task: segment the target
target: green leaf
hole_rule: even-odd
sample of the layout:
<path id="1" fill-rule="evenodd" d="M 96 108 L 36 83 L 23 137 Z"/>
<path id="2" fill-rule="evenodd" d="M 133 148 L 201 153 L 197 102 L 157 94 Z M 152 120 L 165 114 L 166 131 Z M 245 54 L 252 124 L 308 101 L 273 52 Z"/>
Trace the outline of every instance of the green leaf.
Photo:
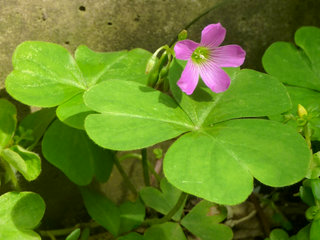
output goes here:
<path id="1" fill-rule="evenodd" d="M 84 202 L 86 208 L 89 214 L 92 218 L 106 229 L 113 235 L 116 236 L 118 233 L 120 225 L 120 212 L 116 205 L 110 200 L 105 196 L 88 188 L 84 187 L 80 188 L 81 192 Z"/>
<path id="2" fill-rule="evenodd" d="M 308 224 L 308 225 L 301 229 L 296 236 L 296 239 L 299 240 L 304 240 L 309 239 L 309 236 L 311 224 Z"/>
<path id="3" fill-rule="evenodd" d="M 222 221 L 226 218 L 227 214 L 227 209 L 214 203 L 208 202 L 203 200 L 194 207 L 193 206 L 192 210 L 182 219 L 181 224 L 185 227 L 196 236 L 200 237 L 203 240 L 231 240 L 233 235 L 232 231 L 228 226 L 221 224 L 217 224 Z"/>
<path id="4" fill-rule="evenodd" d="M 319 50 L 320 42 L 320 29 L 316 27 L 306 26 L 302 27 L 296 31 L 295 36 L 295 41 L 298 46 L 304 51 L 310 61 L 312 65 L 312 70 L 316 73 L 319 78 L 320 76 L 320 48 Z"/>
<path id="5" fill-rule="evenodd" d="M 123 80 L 141 82 L 139 83 L 146 84 L 147 82 L 147 77 L 148 77 L 145 73 L 145 68 L 148 60 L 152 54 L 146 50 L 140 49 L 134 49 L 130 51 L 109 52 L 105 53 L 94 52 L 85 46 L 79 46 L 75 53 L 75 58 L 89 86 L 92 86 L 102 81 L 109 80 Z"/>
<path id="6" fill-rule="evenodd" d="M 135 232 L 133 232 L 126 235 L 118 238 L 116 239 L 118 240 L 145 240 L 143 236 Z"/>
<path id="7" fill-rule="evenodd" d="M 278 121 L 285 121 L 289 125 L 297 129 L 298 127 L 296 119 L 300 118 L 297 113 L 298 108 L 298 104 L 300 104 L 307 110 L 308 114 L 307 116 L 308 124 L 312 132 L 311 140 L 320 140 L 320 95 L 318 91 L 313 90 L 299 87 L 287 86 L 287 90 L 292 100 L 292 108 L 289 112 L 293 116 L 291 120 L 278 116 Z"/>
<path id="8" fill-rule="evenodd" d="M 303 181 L 303 185 L 301 187 L 300 185 L 299 193 L 300 197 L 304 203 L 308 204 L 310 206 L 314 206 L 315 204 L 315 199 L 312 192 L 311 186 L 310 179 L 307 179 Z"/>
<path id="9" fill-rule="evenodd" d="M 19 126 L 16 136 L 17 134 L 20 138 L 18 144 L 26 148 L 33 148 L 39 141 L 43 136 L 48 127 L 55 117 L 55 109 L 53 108 L 45 108 L 38 111 L 32 113 L 28 115 L 23 119 L 19 125 Z M 31 138 L 33 139 L 25 139 L 23 135 L 27 133 L 27 131 L 31 131 Z"/>
<path id="10" fill-rule="evenodd" d="M 68 235 L 65 240 L 78 240 L 80 236 L 81 232 L 80 228 L 77 228 Z"/>
<path id="11" fill-rule="evenodd" d="M 309 126 L 312 130 L 312 134 L 311 139 L 314 140 L 320 140 L 320 104 L 320 92 L 309 89 L 298 87 L 287 86 L 287 90 L 292 100 L 293 106 L 290 112 L 296 119 L 299 118 L 297 112 L 298 108 L 298 104 L 300 104 L 306 109 L 308 113 L 307 117 Z M 292 126 L 297 128 L 297 121 L 293 119 L 293 120 L 288 121 L 288 125 L 292 125 Z"/>
<path id="12" fill-rule="evenodd" d="M 132 202 L 128 201 L 121 204 L 119 208 L 120 212 L 120 229 L 119 234 L 123 233 L 128 232 L 137 227 L 144 221 L 145 215 L 145 208 L 141 201 L 139 199 L 135 202 Z"/>
<path id="13" fill-rule="evenodd" d="M 277 78 L 284 83 L 288 84 L 287 88 L 293 103 L 293 107 L 291 113 L 295 114 L 297 110 L 297 105 L 300 104 L 304 106 L 307 110 L 317 108 L 319 110 L 320 106 L 319 102 L 320 96 L 319 92 L 320 88 L 320 59 L 318 47 L 320 43 L 320 29 L 315 27 L 302 27 L 295 33 L 295 41 L 299 48 L 299 49 L 290 43 L 281 42 L 277 42 L 271 45 L 266 51 L 262 59 L 263 65 L 266 71 Z M 319 124 L 320 120 L 309 116 L 310 123 L 313 130 L 316 130 L 312 137 L 313 140 L 320 140 Z"/>
<path id="14" fill-rule="evenodd" d="M 58 118 L 64 123 L 71 127 L 79 129 L 84 130 L 84 124 L 85 118 L 90 114 L 95 112 L 86 106 L 83 101 L 83 93 L 80 93 L 72 98 L 68 101 L 60 105 L 57 109 L 56 113 Z"/>
<path id="15" fill-rule="evenodd" d="M 298 87 L 287 86 L 287 89 L 290 96 L 292 100 L 293 106 L 290 112 L 296 119 L 299 118 L 297 112 L 298 108 L 298 104 L 300 104 L 306 109 L 308 113 L 307 118 L 309 127 L 311 128 L 312 134 L 311 139 L 314 140 L 320 140 L 320 104 L 320 92 L 309 89 Z M 288 121 L 288 124 L 292 125 L 292 126 L 297 128 L 297 121 L 293 120 Z"/>
<path id="16" fill-rule="evenodd" d="M 292 99 L 292 113 L 296 113 L 298 108 L 298 104 L 300 104 L 306 108 L 316 108 L 320 108 L 320 93 L 316 91 L 309 89 L 298 87 L 288 86 L 286 87 L 291 99 Z"/>
<path id="17" fill-rule="evenodd" d="M 318 178 L 316 179 L 310 179 L 310 183 L 312 191 L 314 198 L 318 201 L 320 201 L 320 179 Z"/>
<path id="18" fill-rule="evenodd" d="M 94 175 L 97 181 L 101 183 L 107 182 L 111 174 L 113 167 L 113 152 L 109 150 L 103 149 L 102 149 L 96 145 L 92 145 L 92 141 L 90 141 L 91 143 L 92 149 L 92 153 L 94 157 L 93 159 L 94 169 Z"/>
<path id="19" fill-rule="evenodd" d="M 75 58 L 83 74 L 84 78 L 88 85 L 90 87 L 100 82 L 108 80 L 126 80 L 135 81 L 146 84 L 147 80 L 147 76 L 145 73 L 145 69 L 146 61 L 149 57 L 152 54 L 142 49 L 134 49 L 129 52 L 125 51 L 101 53 L 95 52 L 84 46 L 79 46 L 75 54 Z M 59 119 L 69 126 L 80 129 L 84 129 L 84 120 L 87 115 L 94 112 L 86 106 L 83 101 L 83 93 L 80 93 L 58 107 L 57 112 Z"/>
<path id="20" fill-rule="evenodd" d="M 13 136 L 15 131 L 17 121 L 16 118 L 16 109 L 14 105 L 8 101 L 4 99 L 0 99 L 0 153 L 2 149 L 2 148 L 6 147 L 9 143 Z"/>
<path id="21" fill-rule="evenodd" d="M 291 102 L 284 86 L 274 78 L 269 75 L 248 69 L 244 70 L 234 69 L 225 69 L 228 73 L 231 79 L 231 84 L 228 90 L 222 93 L 216 94 L 209 89 L 201 82 L 192 95 L 187 95 L 180 90 L 176 83 L 179 80 L 183 67 L 176 62 L 174 62 L 169 72 L 170 86 L 176 100 L 197 126 L 208 125 L 230 119 L 234 118 L 251 117 L 257 117 L 266 116 L 274 114 L 279 114 L 291 108 Z"/>
<path id="22" fill-rule="evenodd" d="M 310 240 L 319 240 L 320 238 L 320 219 L 318 219 L 316 220 L 311 223 L 310 234 Z"/>
<path id="23" fill-rule="evenodd" d="M 154 225 L 147 229 L 145 233 L 144 234 L 144 239 L 147 240 L 187 240 L 179 224 L 177 223 L 170 222 L 166 222 L 166 223 Z"/>
<path id="24" fill-rule="evenodd" d="M 35 240 L 41 240 L 40 236 L 36 232 L 32 231 L 39 223 L 43 216 L 45 211 L 45 204 L 42 198 L 38 194 L 30 192 L 9 192 L 0 196 L 0 239 L 12 239 Z"/>
<path id="25" fill-rule="evenodd" d="M 205 130 L 186 134 L 176 141 L 169 149 L 164 159 L 164 172 L 169 182 L 179 189 L 210 201 L 222 204 L 236 204 L 244 201 L 252 191 L 254 177 L 261 182 L 267 185 L 275 187 L 280 187 L 296 183 L 304 177 L 308 168 L 311 155 L 309 150 L 303 138 L 294 130 L 280 123 L 266 120 L 244 119 L 223 122 Z"/>
<path id="26" fill-rule="evenodd" d="M 306 178 L 313 179 L 315 179 L 319 177 L 320 175 L 320 152 L 315 152 L 317 153 L 314 153 L 309 166 L 308 172 L 306 176 Z"/>
<path id="27" fill-rule="evenodd" d="M 111 172 L 113 164 L 112 155 L 110 151 L 100 148 L 90 140 L 84 131 L 69 127 L 57 120 L 54 121 L 45 134 L 42 144 L 42 151 L 45 158 L 51 163 L 62 171 L 70 180 L 79 185 L 86 185 L 90 183 L 94 175 L 101 181 L 105 181 L 109 176 Z"/>
<path id="28" fill-rule="evenodd" d="M 117 64 L 119 62 L 127 55 L 126 51 L 99 53 L 101 52 L 95 52 L 90 49 L 84 45 L 80 45 L 76 50 L 75 54 L 75 58 L 78 65 L 85 79 L 88 84 L 88 86 L 92 86 L 102 80 L 107 80 L 107 78 L 103 76 L 108 73 L 108 71 L 112 70 L 112 66 Z"/>
<path id="29" fill-rule="evenodd" d="M 161 192 L 157 189 L 153 187 L 146 187 L 140 190 L 140 195 L 145 204 L 150 207 L 163 214 L 165 214 L 169 213 L 171 209 L 175 206 L 182 192 L 174 187 L 164 178 L 163 178 L 160 183 Z M 184 207 L 184 203 L 181 207 L 172 218 L 177 222 L 180 218 Z"/>
<path id="30" fill-rule="evenodd" d="M 270 234 L 270 240 L 289 240 L 289 236 L 284 230 L 280 229 L 274 229 Z"/>
<path id="31" fill-rule="evenodd" d="M 41 160 L 39 156 L 35 153 L 29 151 L 21 147 L 21 146 L 16 145 L 9 148 L 4 149 L 1 153 L 0 156 L 22 174 L 26 180 L 30 181 L 34 180 L 40 175 L 41 171 Z"/>
<path id="32" fill-rule="evenodd" d="M 71 55 L 66 49 L 59 45 L 46 42 L 24 42 L 17 47 L 13 56 L 13 61 L 14 71 L 10 73 L 6 80 L 6 89 L 8 93 L 16 99 L 26 104 L 43 107 L 51 107 L 56 106 L 66 101 L 77 94 L 84 91 L 87 87 L 86 83 L 79 68 Z"/>
<path id="33" fill-rule="evenodd" d="M 90 229 L 91 228 L 87 227 L 85 228 L 84 228 L 81 234 L 81 236 L 79 240 L 88 240 L 90 236 Z"/>
<path id="34" fill-rule="evenodd" d="M 319 78 L 315 72 L 314 72 L 309 60 L 303 51 L 297 49 L 293 44 L 284 42 L 276 42 L 271 45 L 266 51 L 263 56 L 262 61 L 264 68 L 266 72 L 273 76 L 277 77 L 281 82 L 291 85 L 296 86 L 318 90 L 320 90 L 320 82 Z"/>
<path id="35" fill-rule="evenodd" d="M 205 121 L 205 125 L 219 122 L 234 118 L 253 117 L 260 117 L 275 114 L 279 114 L 290 109 L 291 107 L 291 102 L 284 86 L 274 78 L 269 75 L 246 69 L 239 72 L 233 81 L 228 90 L 219 95 L 215 101 L 211 106 L 211 110 Z"/>
<path id="36" fill-rule="evenodd" d="M 101 83 L 91 88 L 84 96 L 85 104 L 92 109 L 102 114 L 92 114 L 87 117 L 85 121 L 85 128 L 90 138 L 99 145 L 105 148 L 117 150 L 130 150 L 142 148 L 173 138 L 193 128 L 192 124 L 186 115 L 175 102 L 172 98 L 160 92 L 153 89 L 134 82 L 109 80 Z"/>

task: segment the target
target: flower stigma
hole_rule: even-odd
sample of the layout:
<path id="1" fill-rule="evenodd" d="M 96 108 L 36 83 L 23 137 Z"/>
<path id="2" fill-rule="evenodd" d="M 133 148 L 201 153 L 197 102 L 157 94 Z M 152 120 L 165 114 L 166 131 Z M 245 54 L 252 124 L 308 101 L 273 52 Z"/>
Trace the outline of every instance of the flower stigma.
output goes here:
<path id="1" fill-rule="evenodd" d="M 194 63 L 199 64 L 203 63 L 204 62 L 209 59 L 210 55 L 210 51 L 207 47 L 201 46 L 200 46 L 196 48 L 192 54 L 191 58 Z"/>

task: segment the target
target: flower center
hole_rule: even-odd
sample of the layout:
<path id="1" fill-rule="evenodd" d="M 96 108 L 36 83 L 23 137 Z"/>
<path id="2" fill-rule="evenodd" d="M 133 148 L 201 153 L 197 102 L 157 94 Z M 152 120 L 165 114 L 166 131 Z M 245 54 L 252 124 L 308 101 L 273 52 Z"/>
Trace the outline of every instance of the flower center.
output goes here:
<path id="1" fill-rule="evenodd" d="M 199 64 L 200 64 L 208 60 L 210 55 L 210 51 L 207 47 L 199 46 L 201 47 L 197 47 L 192 54 L 191 58 L 194 63 Z"/>

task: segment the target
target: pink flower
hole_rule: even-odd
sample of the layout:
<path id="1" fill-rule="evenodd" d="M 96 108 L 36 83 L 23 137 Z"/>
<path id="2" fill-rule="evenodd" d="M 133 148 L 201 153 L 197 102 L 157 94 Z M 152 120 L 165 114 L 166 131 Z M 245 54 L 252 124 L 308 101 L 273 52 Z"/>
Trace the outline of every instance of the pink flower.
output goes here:
<path id="1" fill-rule="evenodd" d="M 177 59 L 188 60 L 187 64 L 177 84 L 181 89 L 184 92 L 189 95 L 192 94 L 198 82 L 199 76 L 200 75 L 205 84 L 214 92 L 218 93 L 227 90 L 230 84 L 230 78 L 220 67 L 238 67 L 243 64 L 246 52 L 238 45 L 233 45 L 219 46 L 224 40 L 226 33 L 226 29 L 219 23 L 216 24 L 210 24 L 203 29 L 200 44 L 190 40 L 183 40 L 176 43 L 174 49 Z"/>

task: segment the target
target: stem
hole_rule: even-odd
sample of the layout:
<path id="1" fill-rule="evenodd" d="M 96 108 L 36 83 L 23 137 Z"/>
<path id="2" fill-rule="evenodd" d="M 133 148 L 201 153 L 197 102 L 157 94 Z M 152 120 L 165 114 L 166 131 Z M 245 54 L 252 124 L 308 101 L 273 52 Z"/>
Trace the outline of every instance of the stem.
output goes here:
<path id="1" fill-rule="evenodd" d="M 115 164 L 125 183 L 132 193 L 136 196 L 138 195 L 138 193 L 135 187 L 130 180 L 130 179 L 122 167 L 119 160 L 114 152 L 113 156 L 114 164 Z"/>
<path id="2" fill-rule="evenodd" d="M 164 49 L 164 50 L 168 50 L 169 48 L 169 46 L 167 45 L 165 45 L 159 48 L 154 52 L 153 56 L 157 57 L 157 55 L 158 55 L 160 51 Z"/>
<path id="3" fill-rule="evenodd" d="M 139 154 L 133 153 L 129 153 L 127 154 L 122 155 L 124 156 L 119 157 L 119 160 L 120 162 L 126 159 L 131 158 L 141 160 L 142 158 L 143 157 Z"/>
<path id="4" fill-rule="evenodd" d="M 167 214 L 163 217 L 159 219 L 158 218 L 154 219 L 148 219 L 141 225 L 150 226 L 155 224 L 159 224 L 164 223 L 170 220 L 182 206 L 184 203 L 188 195 L 187 193 L 183 192 L 182 192 L 177 202 L 174 207 L 170 210 L 168 214 Z"/>
<path id="5" fill-rule="evenodd" d="M 257 211 L 255 210 L 254 210 L 251 212 L 246 216 L 242 218 L 238 219 L 231 219 L 226 221 L 225 224 L 230 227 L 233 228 L 235 226 L 247 221 L 251 219 L 256 215 Z"/>
<path id="6" fill-rule="evenodd" d="M 162 220 L 164 222 L 169 221 L 181 207 L 184 203 L 188 195 L 187 193 L 183 192 L 182 192 L 176 204 L 167 215 L 166 215 L 161 219 L 159 220 Z"/>
<path id="7" fill-rule="evenodd" d="M 308 146 L 312 151 L 311 146 L 310 130 L 307 123 L 304 127 L 304 136 Z"/>
<path id="8" fill-rule="evenodd" d="M 96 222 L 90 222 L 88 223 L 82 223 L 78 224 L 73 227 L 61 229 L 49 230 L 40 230 L 39 233 L 41 236 L 46 237 L 50 237 L 51 239 L 55 239 L 55 236 L 64 236 L 69 234 L 73 231 L 78 228 L 96 228 L 102 226 Z"/>
<path id="9" fill-rule="evenodd" d="M 261 209 L 260 203 L 256 195 L 252 193 L 249 198 L 254 205 L 258 215 L 259 220 L 262 226 L 265 236 L 269 236 L 270 232 L 270 225 L 267 220 L 262 208 Z"/>
<path id="10" fill-rule="evenodd" d="M 141 150 L 142 160 L 143 174 L 144 178 L 144 182 L 146 186 L 150 186 L 150 179 L 148 166 L 147 155 L 147 150 L 148 149 L 144 148 L 142 149 Z"/>

